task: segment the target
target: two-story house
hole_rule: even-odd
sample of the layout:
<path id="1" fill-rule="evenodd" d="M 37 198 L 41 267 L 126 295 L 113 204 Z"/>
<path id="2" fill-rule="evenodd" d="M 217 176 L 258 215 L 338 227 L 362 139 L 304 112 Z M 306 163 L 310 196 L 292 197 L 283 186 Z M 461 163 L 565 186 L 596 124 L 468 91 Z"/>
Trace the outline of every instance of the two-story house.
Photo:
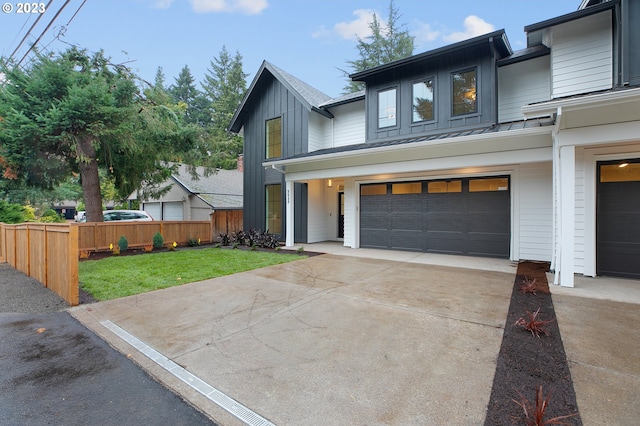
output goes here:
<path id="1" fill-rule="evenodd" d="M 228 129 L 243 133 L 245 141 L 244 226 L 265 229 L 280 234 L 287 244 L 339 240 L 349 247 L 363 247 L 550 261 L 559 285 L 573 286 L 574 274 L 640 277 L 640 28 L 640 2 L 630 0 L 583 1 L 576 12 L 525 27 L 529 46 L 514 53 L 503 29 L 354 74 L 350 78 L 366 83 L 366 91 L 333 99 L 269 63 L 264 61 Z"/>

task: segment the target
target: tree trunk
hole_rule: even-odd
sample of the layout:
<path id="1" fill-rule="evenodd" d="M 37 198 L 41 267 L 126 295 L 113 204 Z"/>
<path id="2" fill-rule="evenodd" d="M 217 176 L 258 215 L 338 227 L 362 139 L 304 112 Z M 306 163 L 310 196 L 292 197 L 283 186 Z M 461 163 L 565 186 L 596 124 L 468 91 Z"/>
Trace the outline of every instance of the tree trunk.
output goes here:
<path id="1" fill-rule="evenodd" d="M 81 181 L 85 206 L 87 222 L 103 222 L 102 205 L 102 199 L 100 189 L 100 183 L 96 155 L 96 151 L 92 143 L 94 139 L 92 136 L 83 136 L 78 138 L 78 148 L 79 166 L 81 177 Z"/>

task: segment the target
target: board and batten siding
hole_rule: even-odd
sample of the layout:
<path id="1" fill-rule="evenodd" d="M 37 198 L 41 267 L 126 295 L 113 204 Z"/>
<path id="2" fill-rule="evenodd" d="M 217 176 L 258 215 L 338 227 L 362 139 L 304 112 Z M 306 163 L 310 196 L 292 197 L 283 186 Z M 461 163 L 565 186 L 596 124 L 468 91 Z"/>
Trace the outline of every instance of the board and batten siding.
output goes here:
<path id="1" fill-rule="evenodd" d="M 253 228 L 262 229 L 266 228 L 265 197 L 265 184 L 282 184 L 283 196 L 283 204 L 282 211 L 285 212 L 284 201 L 284 176 L 281 172 L 271 169 L 265 170 L 262 164 L 265 160 L 265 126 L 266 120 L 282 116 L 282 143 L 283 157 L 291 156 L 308 152 L 309 130 L 309 119 L 310 113 L 297 97 L 287 90 L 285 86 L 276 79 L 265 76 L 259 83 L 261 90 L 255 92 L 260 94 L 251 102 L 251 107 L 243 124 L 244 142 L 244 210 L 243 225 L 246 230 Z M 296 202 L 296 214 L 300 215 L 303 208 L 300 202 Z M 306 231 L 306 224 L 296 230 Z M 285 227 L 283 222 L 283 240 Z"/>
<path id="2" fill-rule="evenodd" d="M 552 252 L 553 211 L 552 206 L 552 162 L 522 164 L 519 170 L 519 188 L 520 194 L 519 213 L 519 260 L 551 261 Z"/>
<path id="3" fill-rule="evenodd" d="M 556 98 L 602 90 L 611 89 L 613 81 L 613 57 L 612 20 L 610 10 L 581 19 L 562 24 L 553 28 L 551 56 L 552 80 L 552 97 Z"/>
<path id="4" fill-rule="evenodd" d="M 522 107 L 529 104 L 549 100 L 551 95 L 550 55 L 540 57 L 498 68 L 498 115 L 500 123 L 523 120 Z"/>

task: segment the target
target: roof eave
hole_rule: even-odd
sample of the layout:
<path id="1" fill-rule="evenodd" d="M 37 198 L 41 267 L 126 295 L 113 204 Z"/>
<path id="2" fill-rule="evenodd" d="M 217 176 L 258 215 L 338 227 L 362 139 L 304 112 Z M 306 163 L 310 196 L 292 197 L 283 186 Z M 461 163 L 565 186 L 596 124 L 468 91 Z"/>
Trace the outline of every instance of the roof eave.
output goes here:
<path id="1" fill-rule="evenodd" d="M 629 89 L 613 91 L 571 98 L 554 100 L 523 106 L 522 111 L 523 115 L 527 118 L 539 117 L 545 115 L 551 115 L 561 108 L 565 110 L 575 110 L 624 102 L 630 102 L 640 100 L 640 88 Z"/>
<path id="2" fill-rule="evenodd" d="M 607 10 L 614 8 L 619 2 L 619 0 L 612 0 L 593 6 L 587 7 L 583 9 L 540 22 L 525 26 L 524 29 L 525 33 L 535 32 L 544 29 L 561 24 L 585 17 Z"/>
<path id="3" fill-rule="evenodd" d="M 324 154 L 313 156 L 285 159 L 263 162 L 262 166 L 266 168 L 275 168 L 292 165 L 309 163 L 340 158 L 364 156 L 373 154 L 396 151 L 406 149 L 413 149 L 421 147 L 431 147 L 439 145 L 462 143 L 473 141 L 477 141 L 528 136 L 551 133 L 553 126 L 544 126 L 506 131 L 498 133 L 488 133 L 477 135 L 470 135 L 416 142 L 399 145 L 388 145 L 366 149 Z"/>
<path id="4" fill-rule="evenodd" d="M 467 48 L 479 44 L 483 44 L 497 39 L 502 41 L 505 51 L 511 51 L 511 49 L 504 28 L 493 32 L 442 47 L 385 64 L 349 75 L 349 78 L 354 81 L 362 81 L 370 76 L 396 68 L 402 66 L 420 61 L 440 55 L 458 50 Z"/>

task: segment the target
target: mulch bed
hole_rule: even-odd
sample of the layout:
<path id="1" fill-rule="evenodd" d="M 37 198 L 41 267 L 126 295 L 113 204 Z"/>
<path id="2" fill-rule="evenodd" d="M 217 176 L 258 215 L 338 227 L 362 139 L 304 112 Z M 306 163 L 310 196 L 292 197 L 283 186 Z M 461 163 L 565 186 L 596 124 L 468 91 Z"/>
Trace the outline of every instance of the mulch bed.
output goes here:
<path id="1" fill-rule="evenodd" d="M 541 385 L 545 399 L 550 394 L 548 405 L 543 420 L 548 421 L 555 417 L 576 414 L 575 416 L 563 419 L 561 424 L 574 425 L 582 425 L 578 410 L 574 388 L 554 310 L 553 304 L 545 273 L 548 269 L 548 263 L 521 262 L 518 267 L 500 351 L 498 356 L 496 370 L 485 422 L 486 426 L 492 425 L 538 424 L 526 421 L 524 411 L 515 401 L 522 402 L 524 397 L 535 408 L 537 390 Z M 532 313 L 539 309 L 539 320 L 553 320 L 543 326 L 549 335 L 543 333 L 538 337 L 521 327 L 513 325 L 521 318 L 528 318 L 527 312 Z M 520 290 L 524 283 L 536 279 L 536 294 L 526 293 Z M 530 412 L 530 417 L 536 414 Z"/>

